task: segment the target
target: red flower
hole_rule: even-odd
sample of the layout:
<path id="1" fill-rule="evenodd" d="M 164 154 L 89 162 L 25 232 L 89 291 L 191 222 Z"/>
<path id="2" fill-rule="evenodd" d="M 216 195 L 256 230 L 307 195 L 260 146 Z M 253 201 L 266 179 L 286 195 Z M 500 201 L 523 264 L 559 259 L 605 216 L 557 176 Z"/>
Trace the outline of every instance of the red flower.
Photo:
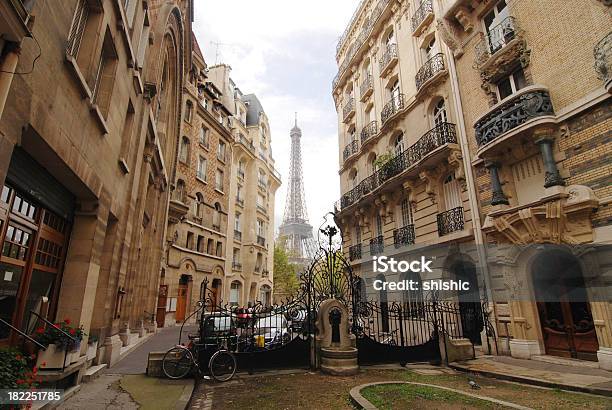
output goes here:
<path id="1" fill-rule="evenodd" d="M 39 369 L 35 366 L 34 368 L 33 366 L 32 374 L 35 375 L 36 375 L 36 374 L 38 370 Z"/>
<path id="2" fill-rule="evenodd" d="M 34 360 L 35 358 L 36 360 L 36 354 L 32 354 L 31 356 L 30 354 L 30 359 Z"/>
<path id="3" fill-rule="evenodd" d="M 71 322 L 69 318 L 65 318 L 64 321 L 64 323 L 68 324 L 72 323 Z"/>
<path id="4" fill-rule="evenodd" d="M 54 327 L 57 329 L 61 328 L 60 327 L 60 325 L 56 323 L 57 324 L 53 324 L 53 328 Z"/>
<path id="5" fill-rule="evenodd" d="M 75 329 L 71 328 L 69 331 L 70 334 L 73 335 L 76 333 Z"/>
<path id="6" fill-rule="evenodd" d="M 20 360 L 18 361 L 22 360 L 22 356 L 21 355 L 17 355 L 15 356 L 16 360 Z"/>
<path id="7" fill-rule="evenodd" d="M 42 327 L 40 327 L 36 329 L 36 333 L 39 334 L 40 334 L 44 333 L 45 329 Z"/>
<path id="8" fill-rule="evenodd" d="M 19 385 L 24 383 L 25 382 L 21 379 L 17 379 L 16 382 L 16 384 L 20 384 Z"/>

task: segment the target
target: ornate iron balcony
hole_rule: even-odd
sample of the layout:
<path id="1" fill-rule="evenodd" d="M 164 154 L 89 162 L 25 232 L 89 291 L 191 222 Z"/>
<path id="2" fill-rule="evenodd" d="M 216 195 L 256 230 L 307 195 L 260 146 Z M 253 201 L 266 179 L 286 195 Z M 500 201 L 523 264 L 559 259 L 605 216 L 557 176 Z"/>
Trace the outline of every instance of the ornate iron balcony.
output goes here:
<path id="1" fill-rule="evenodd" d="M 260 204 L 257 204 L 256 207 L 259 211 L 265 214 L 267 214 L 267 210 L 266 207 Z"/>
<path id="2" fill-rule="evenodd" d="M 349 247 L 349 260 L 351 261 L 361 259 L 362 255 L 362 247 L 361 243 L 357 244 Z"/>
<path id="3" fill-rule="evenodd" d="M 240 271 L 242 270 L 242 266 L 241 263 L 237 262 L 233 261 L 235 262 L 232 262 L 232 269 L 235 270 Z"/>
<path id="4" fill-rule="evenodd" d="M 603 38 L 594 48 L 595 68 L 596 71 L 600 80 L 604 81 L 605 84 L 609 83 L 612 79 L 612 32 L 611 32 Z"/>
<path id="5" fill-rule="evenodd" d="M 445 69 L 443 55 L 442 53 L 438 53 L 432 57 L 420 68 L 415 77 L 416 85 L 417 90 L 420 90 L 423 85 L 437 74 Z"/>
<path id="6" fill-rule="evenodd" d="M 404 108 L 404 94 L 398 94 L 393 96 L 391 100 L 386 103 L 381 113 L 381 124 L 384 125 L 386 121 L 398 112 Z"/>
<path id="7" fill-rule="evenodd" d="M 238 240 L 239 241 L 243 240 L 242 239 L 242 235 L 241 231 L 235 229 L 234 232 L 234 238 Z"/>
<path id="8" fill-rule="evenodd" d="M 384 250 L 384 237 L 380 235 L 370 240 L 370 254 L 373 255 L 379 254 L 383 252 Z"/>
<path id="9" fill-rule="evenodd" d="M 385 51 L 382 56 L 379 63 L 379 67 L 381 74 L 382 74 L 390 63 L 394 60 L 398 58 L 397 49 L 397 44 L 387 44 Z"/>
<path id="10" fill-rule="evenodd" d="M 360 95 L 362 99 L 363 100 L 366 96 L 370 95 L 373 90 L 373 85 L 372 76 L 371 74 L 367 74 L 364 79 L 360 86 Z"/>
<path id="11" fill-rule="evenodd" d="M 264 237 L 257 235 L 257 239 L 256 239 L 258 244 L 262 246 L 265 246 L 266 241 Z"/>
<path id="12" fill-rule="evenodd" d="M 475 63 L 478 68 L 487 62 L 489 58 L 517 36 L 518 28 L 514 17 L 507 17 L 497 25 L 491 28 L 487 34 L 475 45 Z"/>
<path id="13" fill-rule="evenodd" d="M 343 158 L 345 162 L 351 155 L 352 155 L 358 152 L 359 150 L 358 140 L 353 140 L 345 147 L 343 153 Z"/>
<path id="14" fill-rule="evenodd" d="M 508 101 L 496 107 L 486 115 L 478 120 L 474 125 L 476 138 L 478 145 L 482 146 L 494 140 L 505 133 L 517 127 L 534 118 L 550 115 L 555 115 L 549 93 L 543 89 L 530 89 L 513 97 Z"/>
<path id="15" fill-rule="evenodd" d="M 346 103 L 343 108 L 343 117 L 345 121 L 353 114 L 354 114 L 354 97 L 350 97 Z"/>
<path id="16" fill-rule="evenodd" d="M 450 210 L 444 212 L 437 215 L 437 220 L 438 230 L 439 236 L 443 236 L 456 231 L 460 231 L 464 229 L 464 214 L 463 207 L 457 207 Z"/>
<path id="17" fill-rule="evenodd" d="M 378 131 L 377 126 L 377 121 L 375 120 L 373 121 L 372 121 L 363 128 L 361 132 L 361 144 L 363 145 L 365 141 L 377 134 Z"/>
<path id="18" fill-rule="evenodd" d="M 441 123 L 431 129 L 420 138 L 417 142 L 400 153 L 383 165 L 374 173 L 362 180 L 357 186 L 346 193 L 340 199 L 340 208 L 343 209 L 355 203 L 363 196 L 370 193 L 382 185 L 389 179 L 399 174 L 412 167 L 418 162 L 438 148 L 450 143 L 457 143 L 455 125 L 451 123 Z"/>
<path id="19" fill-rule="evenodd" d="M 413 223 L 405 226 L 398 229 L 394 230 L 393 234 L 394 236 L 394 242 L 395 248 L 399 248 L 405 245 L 415 244 L 415 232 Z"/>
<path id="20" fill-rule="evenodd" d="M 411 26 L 413 32 L 417 31 L 422 22 L 428 17 L 428 15 L 433 13 L 433 8 L 431 0 L 423 0 L 418 8 L 413 15 L 411 19 Z"/>

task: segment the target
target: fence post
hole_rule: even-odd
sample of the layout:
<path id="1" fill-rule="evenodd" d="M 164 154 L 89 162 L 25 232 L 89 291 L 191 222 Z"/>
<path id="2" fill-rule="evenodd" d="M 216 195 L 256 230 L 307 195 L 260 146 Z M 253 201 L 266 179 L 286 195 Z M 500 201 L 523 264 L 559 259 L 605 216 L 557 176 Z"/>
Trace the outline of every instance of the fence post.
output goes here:
<path id="1" fill-rule="evenodd" d="M 401 346 L 404 347 L 404 338 L 403 321 L 402 308 L 402 304 L 398 304 L 398 316 L 399 324 L 400 336 Z"/>

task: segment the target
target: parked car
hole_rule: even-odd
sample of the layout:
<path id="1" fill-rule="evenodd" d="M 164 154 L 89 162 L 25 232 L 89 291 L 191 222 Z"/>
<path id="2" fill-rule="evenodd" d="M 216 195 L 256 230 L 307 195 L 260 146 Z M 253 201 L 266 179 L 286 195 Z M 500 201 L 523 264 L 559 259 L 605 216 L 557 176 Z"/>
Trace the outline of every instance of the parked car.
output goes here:
<path id="1" fill-rule="evenodd" d="M 237 330 L 234 316 L 224 313 L 214 312 L 216 313 L 205 313 L 202 317 L 202 321 L 200 329 L 201 333 L 200 341 L 204 344 L 206 348 L 213 348 L 225 345 L 231 350 L 236 346 L 237 340 Z"/>
<path id="2" fill-rule="evenodd" d="M 255 337 L 259 336 L 263 336 L 264 340 L 264 348 L 272 348 L 289 342 L 291 338 L 288 322 L 284 315 L 280 314 L 268 316 L 259 318 L 255 324 L 254 331 L 255 329 Z"/>

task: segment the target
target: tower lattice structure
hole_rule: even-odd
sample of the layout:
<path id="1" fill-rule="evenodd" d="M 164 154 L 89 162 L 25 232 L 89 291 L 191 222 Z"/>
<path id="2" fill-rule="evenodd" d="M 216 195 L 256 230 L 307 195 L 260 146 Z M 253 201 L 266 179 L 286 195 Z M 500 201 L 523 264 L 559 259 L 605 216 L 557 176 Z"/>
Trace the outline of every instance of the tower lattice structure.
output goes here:
<path id="1" fill-rule="evenodd" d="M 301 265 L 305 265 L 313 258 L 316 251 L 316 247 L 313 235 L 313 227 L 309 224 L 305 198 L 302 168 L 301 147 L 301 138 L 302 134 L 301 130 L 297 125 L 297 116 L 296 114 L 295 125 L 290 131 L 291 143 L 291 152 L 289 178 L 286 201 L 283 220 L 279 230 L 279 236 L 282 242 L 289 253 L 289 261 Z"/>

